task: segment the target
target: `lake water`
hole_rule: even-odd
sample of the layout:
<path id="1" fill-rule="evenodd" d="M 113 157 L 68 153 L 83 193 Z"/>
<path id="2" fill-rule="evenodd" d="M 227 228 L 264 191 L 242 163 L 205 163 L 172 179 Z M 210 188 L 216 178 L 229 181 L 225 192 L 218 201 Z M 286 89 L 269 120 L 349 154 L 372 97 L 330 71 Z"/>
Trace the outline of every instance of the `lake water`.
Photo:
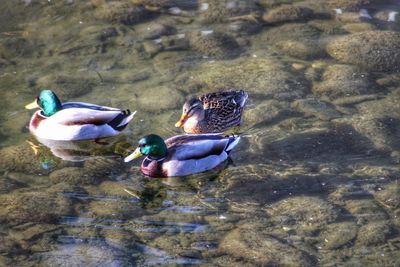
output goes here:
<path id="1" fill-rule="evenodd" d="M 246 0 L 144 0 L 118 1 L 96 0 L 1 0 L 0 8 L 0 266 L 152 266 L 156 265 L 253 266 L 400 266 L 400 2 L 396 0 Z M 174 127 L 186 98 L 224 89 L 244 89 L 249 94 L 240 131 L 242 138 L 226 164 L 215 170 L 188 177 L 161 179 L 144 177 L 140 172 L 141 159 L 125 164 L 122 158 L 129 154 L 143 135 L 154 133 L 166 138 L 183 133 Z M 24 109 L 44 87 L 54 90 L 62 101 L 80 101 L 136 110 L 137 115 L 121 135 L 98 143 L 92 141 L 48 143 L 31 136 L 27 127 L 33 112 Z"/>

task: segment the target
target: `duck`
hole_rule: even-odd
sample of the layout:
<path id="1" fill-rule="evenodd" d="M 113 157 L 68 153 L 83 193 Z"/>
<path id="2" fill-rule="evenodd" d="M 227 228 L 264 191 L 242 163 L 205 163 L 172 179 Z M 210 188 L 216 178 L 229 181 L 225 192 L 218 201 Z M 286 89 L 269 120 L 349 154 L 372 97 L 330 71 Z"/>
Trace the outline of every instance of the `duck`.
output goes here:
<path id="1" fill-rule="evenodd" d="M 221 133 L 226 131 L 233 127 L 240 125 L 244 106 L 249 94 L 242 90 L 226 90 L 224 91 L 209 93 L 203 95 L 197 98 L 193 98 L 185 102 L 182 109 L 182 114 L 180 119 L 175 125 L 174 127 L 183 128 L 184 132 L 191 134 L 216 133 Z"/>
<path id="2" fill-rule="evenodd" d="M 96 139 L 118 135 L 128 124 L 133 118 L 136 112 L 131 112 L 129 109 L 125 110 L 104 106 L 82 102 L 68 102 L 62 103 L 57 96 L 52 90 L 44 89 L 33 102 L 25 106 L 26 109 L 30 109 L 41 108 L 32 115 L 29 125 L 29 129 L 32 134 L 38 138 L 50 140 L 66 141 L 70 141 L 90 139 Z"/>
<path id="3" fill-rule="evenodd" d="M 124 158 L 125 163 L 141 156 L 146 156 L 142 162 L 141 167 L 141 171 L 145 176 L 154 177 L 171 177 L 186 176 L 211 170 L 227 160 L 231 151 L 239 142 L 241 136 L 235 135 L 224 136 L 217 134 L 190 134 L 178 135 L 165 140 L 161 137 L 155 134 L 151 134 L 140 138 L 138 146 L 133 153 Z"/>

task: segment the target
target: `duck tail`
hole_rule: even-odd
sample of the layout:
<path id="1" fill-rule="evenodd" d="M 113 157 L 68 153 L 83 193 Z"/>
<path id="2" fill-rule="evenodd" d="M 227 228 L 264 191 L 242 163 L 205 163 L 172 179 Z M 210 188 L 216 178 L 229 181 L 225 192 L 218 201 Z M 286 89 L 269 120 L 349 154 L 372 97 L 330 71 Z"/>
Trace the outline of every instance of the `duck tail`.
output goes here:
<path id="1" fill-rule="evenodd" d="M 229 139 L 228 143 L 225 148 L 225 151 L 229 154 L 230 151 L 238 144 L 240 140 L 240 136 L 236 135 L 232 135 L 228 137 L 230 138 Z"/>
<path id="2" fill-rule="evenodd" d="M 112 120 L 109 122 L 108 123 L 112 128 L 118 131 L 122 131 L 133 118 L 136 113 L 136 111 L 132 112 L 128 109 L 126 110 L 124 110 Z"/>
<path id="3" fill-rule="evenodd" d="M 248 93 L 243 90 L 240 90 L 238 95 L 237 95 L 235 99 L 236 103 L 237 103 L 243 108 L 247 99 L 248 99 Z"/>

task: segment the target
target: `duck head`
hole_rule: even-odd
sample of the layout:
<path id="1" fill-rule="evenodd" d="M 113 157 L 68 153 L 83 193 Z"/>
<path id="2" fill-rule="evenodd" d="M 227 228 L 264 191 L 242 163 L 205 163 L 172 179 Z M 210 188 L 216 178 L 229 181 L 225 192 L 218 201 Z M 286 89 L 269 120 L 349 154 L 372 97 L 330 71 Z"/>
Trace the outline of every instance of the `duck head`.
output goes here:
<path id="1" fill-rule="evenodd" d="M 31 103 L 25 106 L 26 109 L 42 108 L 43 114 L 47 117 L 54 115 L 57 112 L 62 109 L 62 105 L 61 102 L 54 92 L 50 90 L 42 90 L 37 98 Z"/>
<path id="2" fill-rule="evenodd" d="M 188 119 L 191 118 L 198 120 L 204 115 L 204 110 L 202 104 L 200 100 L 196 98 L 193 98 L 193 99 L 186 101 L 183 106 L 182 114 L 180 119 L 175 125 L 175 127 L 183 127 L 183 126 Z"/>
<path id="3" fill-rule="evenodd" d="M 166 145 L 163 139 L 159 136 L 154 134 L 150 134 L 140 139 L 139 144 L 135 151 L 124 159 L 125 162 L 128 162 L 143 155 L 144 155 L 150 158 L 150 159 L 159 160 L 163 158 L 168 154 L 168 150 Z"/>

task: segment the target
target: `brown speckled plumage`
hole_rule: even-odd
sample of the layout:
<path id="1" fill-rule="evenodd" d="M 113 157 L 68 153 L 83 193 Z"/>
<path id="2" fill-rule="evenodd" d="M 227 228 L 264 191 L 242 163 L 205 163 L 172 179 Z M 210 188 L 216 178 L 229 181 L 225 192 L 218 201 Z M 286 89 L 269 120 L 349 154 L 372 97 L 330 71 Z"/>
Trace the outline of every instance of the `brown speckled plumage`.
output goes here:
<path id="1" fill-rule="evenodd" d="M 185 103 L 183 112 L 185 113 L 185 109 L 188 110 L 188 118 L 182 123 L 185 133 L 218 133 L 226 131 L 231 128 L 240 124 L 244 106 L 248 96 L 248 94 L 242 90 L 237 91 L 224 91 L 206 94 L 199 97 L 197 103 L 200 102 L 201 104 L 196 106 L 196 100 L 193 99 Z M 194 111 L 190 112 L 192 108 Z"/>

